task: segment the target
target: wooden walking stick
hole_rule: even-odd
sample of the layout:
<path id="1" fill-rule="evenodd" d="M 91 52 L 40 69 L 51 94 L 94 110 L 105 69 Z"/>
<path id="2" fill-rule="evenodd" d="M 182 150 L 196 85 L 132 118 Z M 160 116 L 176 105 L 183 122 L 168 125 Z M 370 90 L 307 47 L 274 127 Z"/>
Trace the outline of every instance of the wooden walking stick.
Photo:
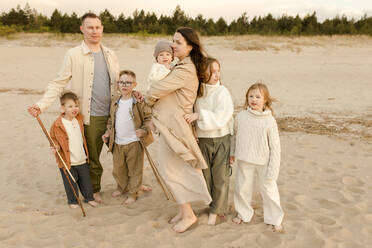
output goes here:
<path id="1" fill-rule="evenodd" d="M 70 180 L 70 177 L 76 184 L 76 181 L 69 170 L 65 162 L 59 152 L 56 148 L 56 146 L 50 135 L 43 124 L 39 116 L 36 116 L 36 118 L 43 131 L 47 138 L 50 144 L 50 146 L 55 148 L 57 153 L 58 157 L 61 161 L 64 166 L 65 167 L 61 169 L 63 170 L 65 176 L 67 179 L 75 197 L 76 198 L 81 209 L 83 214 L 83 217 L 86 217 L 86 214 L 79 198 Z"/>
<path id="2" fill-rule="evenodd" d="M 167 187 L 160 175 L 155 164 L 150 155 L 150 154 L 147 149 L 141 138 L 139 138 L 139 141 L 148 159 L 149 163 L 154 175 L 162 189 L 168 201 L 170 198 L 169 193 L 173 199 L 175 199 L 172 193 Z M 132 111 L 130 109 L 130 114 L 132 118 L 132 119 L 134 123 L 134 116 Z"/>

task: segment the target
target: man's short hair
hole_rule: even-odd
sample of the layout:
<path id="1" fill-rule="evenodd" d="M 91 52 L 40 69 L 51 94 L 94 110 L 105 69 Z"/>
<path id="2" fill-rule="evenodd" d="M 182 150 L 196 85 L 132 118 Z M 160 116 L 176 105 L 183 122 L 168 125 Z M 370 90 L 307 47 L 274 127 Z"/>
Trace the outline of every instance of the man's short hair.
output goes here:
<path id="1" fill-rule="evenodd" d="M 81 17 L 81 24 L 83 24 L 84 20 L 87 18 L 96 18 L 100 20 L 101 21 L 100 17 L 94 13 L 90 12 L 86 13 Z"/>
<path id="2" fill-rule="evenodd" d="M 62 94 L 60 98 L 60 102 L 62 106 L 68 101 L 66 100 L 73 100 L 75 103 L 78 102 L 78 98 L 76 94 L 70 91 L 69 91 L 62 93 Z"/>
<path id="3" fill-rule="evenodd" d="M 123 70 L 119 73 L 119 77 L 120 77 L 125 74 L 130 76 L 133 77 L 134 80 L 136 80 L 136 75 L 133 71 L 129 70 Z"/>

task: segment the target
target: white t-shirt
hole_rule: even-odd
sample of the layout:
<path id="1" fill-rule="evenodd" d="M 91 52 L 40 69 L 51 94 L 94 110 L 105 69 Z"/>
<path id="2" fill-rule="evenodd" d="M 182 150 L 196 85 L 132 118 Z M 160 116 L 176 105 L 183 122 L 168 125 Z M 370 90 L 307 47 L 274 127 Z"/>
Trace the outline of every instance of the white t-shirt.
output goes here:
<path id="1" fill-rule="evenodd" d="M 125 145 L 131 143 L 135 141 L 138 141 L 136 134 L 134 125 L 133 120 L 131 115 L 133 103 L 133 99 L 131 98 L 127 100 L 119 99 L 118 109 L 116 113 L 115 122 L 115 143 L 121 145 Z"/>
<path id="2" fill-rule="evenodd" d="M 62 118 L 62 122 L 66 130 L 69 140 L 68 144 L 69 142 L 70 159 L 71 165 L 80 165 L 85 163 L 87 158 L 84 148 L 84 144 L 82 136 L 82 133 L 80 129 L 80 125 L 75 117 L 72 121 Z"/>

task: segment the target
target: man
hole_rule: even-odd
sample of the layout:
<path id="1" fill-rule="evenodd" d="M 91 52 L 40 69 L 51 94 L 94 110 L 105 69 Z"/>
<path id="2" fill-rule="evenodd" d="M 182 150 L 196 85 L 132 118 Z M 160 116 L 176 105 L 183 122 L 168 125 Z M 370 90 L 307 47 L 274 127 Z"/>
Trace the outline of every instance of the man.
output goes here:
<path id="1" fill-rule="evenodd" d="M 114 52 L 101 44 L 103 32 L 103 27 L 100 18 L 96 15 L 92 13 L 86 13 L 81 19 L 81 24 L 80 29 L 83 34 L 84 39 L 80 45 L 69 50 L 66 55 L 62 66 L 56 78 L 48 84 L 45 93 L 40 101 L 28 108 L 29 113 L 35 117 L 48 108 L 58 97 L 68 84 L 71 90 L 76 94 L 80 100 L 80 107 L 81 111 L 84 116 L 84 129 L 88 147 L 89 155 L 90 174 L 93 187 L 95 201 L 102 202 L 102 199 L 99 193 L 101 189 L 100 183 L 103 169 L 99 159 L 103 144 L 101 137 L 105 132 L 109 113 L 111 97 L 116 94 L 115 83 L 119 76 L 119 67 L 118 60 Z"/>

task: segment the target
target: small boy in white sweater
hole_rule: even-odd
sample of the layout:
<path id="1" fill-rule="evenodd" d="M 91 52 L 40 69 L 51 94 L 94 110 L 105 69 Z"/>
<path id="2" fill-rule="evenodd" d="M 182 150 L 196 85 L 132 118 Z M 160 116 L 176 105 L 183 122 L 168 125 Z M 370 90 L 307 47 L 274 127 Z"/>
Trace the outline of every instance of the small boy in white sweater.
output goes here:
<path id="1" fill-rule="evenodd" d="M 173 50 L 170 42 L 162 40 L 157 43 L 154 50 L 154 55 L 156 62 L 152 66 L 149 74 L 147 80 L 148 84 L 148 88 L 146 89 L 149 89 L 152 83 L 160 80 L 166 77 L 170 72 L 171 64 L 173 60 Z"/>

